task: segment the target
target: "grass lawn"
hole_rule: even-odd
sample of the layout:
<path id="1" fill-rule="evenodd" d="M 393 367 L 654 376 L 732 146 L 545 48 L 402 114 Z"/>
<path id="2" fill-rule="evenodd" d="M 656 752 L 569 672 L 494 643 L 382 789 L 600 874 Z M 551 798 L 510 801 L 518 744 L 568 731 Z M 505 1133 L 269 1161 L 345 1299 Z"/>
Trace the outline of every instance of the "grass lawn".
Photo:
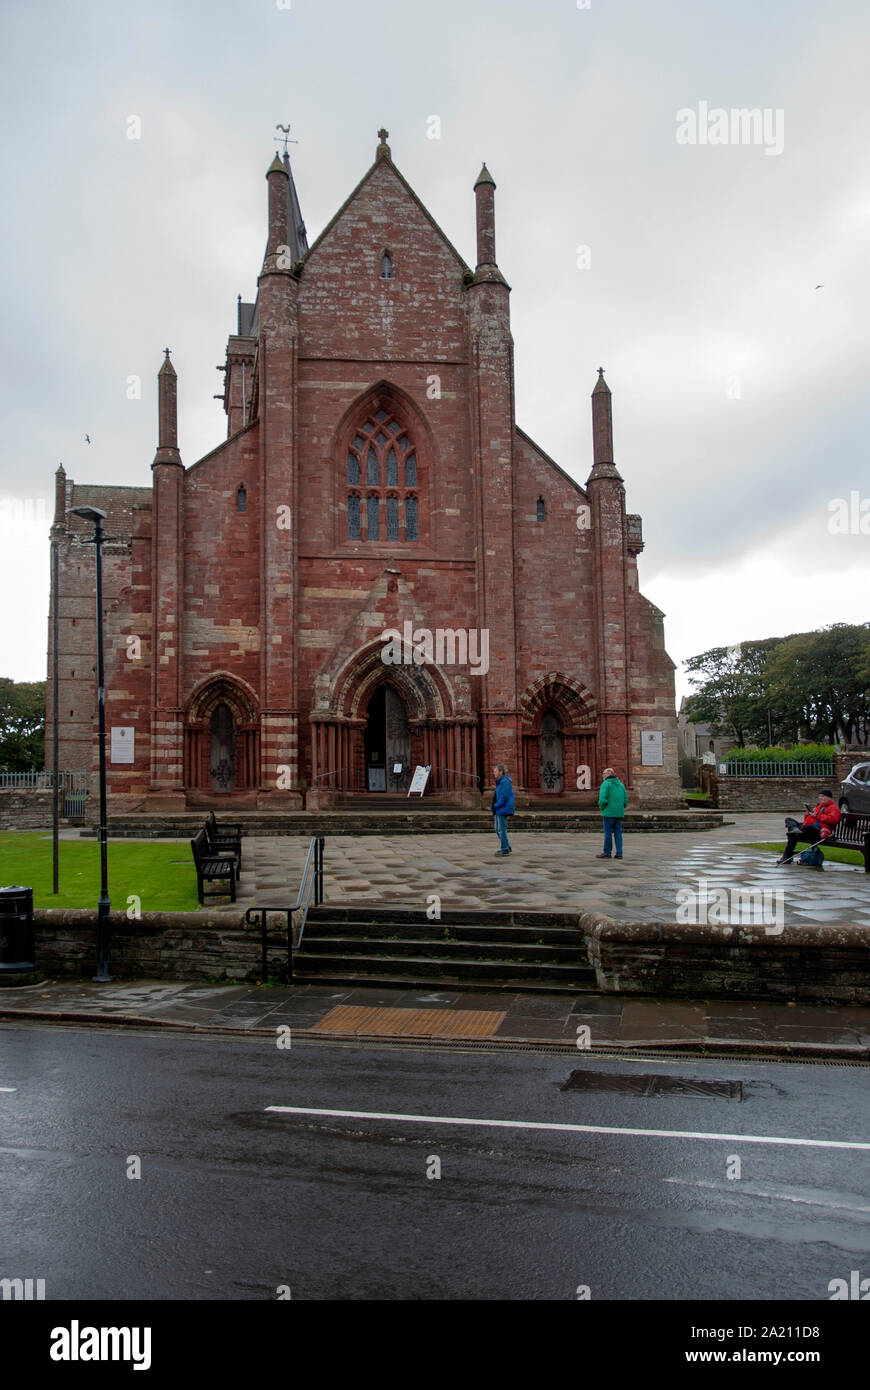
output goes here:
<path id="1" fill-rule="evenodd" d="M 863 868 L 864 862 L 862 854 L 854 850 L 823 846 L 822 851 L 824 858 L 831 861 L 857 865 Z M 743 846 L 764 850 L 775 851 L 778 856 L 785 851 L 785 842 L 776 843 L 768 842 L 751 844 Z M 808 842 L 798 840 L 795 853 L 796 859 L 802 848 L 810 846 Z"/>
<path id="2" fill-rule="evenodd" d="M 96 908 L 100 889 L 100 853 L 97 839 L 59 841 L 59 894 L 52 894 L 52 835 L 41 832 L 0 831 L 0 884 L 33 887 L 35 908 Z M 110 840 L 108 847 L 108 872 L 109 894 L 113 910 L 127 911 L 129 895 L 137 895 L 142 912 L 160 910 L 192 911 L 198 909 L 196 873 L 189 844 Z"/>

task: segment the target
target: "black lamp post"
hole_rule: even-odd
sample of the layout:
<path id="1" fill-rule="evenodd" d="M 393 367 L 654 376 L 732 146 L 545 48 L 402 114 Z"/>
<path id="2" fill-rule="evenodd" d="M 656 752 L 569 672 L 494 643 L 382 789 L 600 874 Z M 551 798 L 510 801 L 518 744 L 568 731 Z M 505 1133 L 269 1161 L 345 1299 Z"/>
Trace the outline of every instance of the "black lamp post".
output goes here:
<path id="1" fill-rule="evenodd" d="M 110 982 L 112 978 L 108 973 L 109 925 L 110 903 L 108 889 L 106 759 L 103 622 L 102 593 L 102 562 L 103 522 L 108 514 L 96 507 L 81 506 L 68 509 L 71 514 L 78 515 L 94 523 L 94 535 L 91 543 L 96 547 L 96 615 L 98 662 L 98 707 L 100 818 L 99 834 L 101 867 L 101 890 L 98 905 L 98 961 L 95 982 Z"/>

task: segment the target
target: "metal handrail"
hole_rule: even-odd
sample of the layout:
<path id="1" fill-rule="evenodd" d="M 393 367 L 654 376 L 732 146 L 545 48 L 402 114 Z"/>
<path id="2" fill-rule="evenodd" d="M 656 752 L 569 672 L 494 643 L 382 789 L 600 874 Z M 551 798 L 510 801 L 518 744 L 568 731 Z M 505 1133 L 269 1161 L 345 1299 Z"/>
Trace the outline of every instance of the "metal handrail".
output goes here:
<path id="1" fill-rule="evenodd" d="M 288 961 L 288 982 L 293 980 L 293 951 L 300 948 L 312 896 L 316 907 L 323 903 L 323 889 L 324 837 L 312 837 L 295 902 L 291 905 L 278 907 L 267 906 L 247 908 L 244 921 L 250 926 L 260 925 L 262 933 L 261 944 L 261 963 L 263 983 L 268 977 L 267 946 L 267 922 L 269 913 L 280 913 L 285 916 L 286 922 Z M 302 917 L 295 943 L 293 939 L 293 915 L 302 908 Z"/>
<path id="2" fill-rule="evenodd" d="M 461 776 L 468 777 L 479 784 L 480 778 L 478 774 L 470 774 L 457 769 L 449 768 L 440 768 L 439 771 L 456 776 Z"/>

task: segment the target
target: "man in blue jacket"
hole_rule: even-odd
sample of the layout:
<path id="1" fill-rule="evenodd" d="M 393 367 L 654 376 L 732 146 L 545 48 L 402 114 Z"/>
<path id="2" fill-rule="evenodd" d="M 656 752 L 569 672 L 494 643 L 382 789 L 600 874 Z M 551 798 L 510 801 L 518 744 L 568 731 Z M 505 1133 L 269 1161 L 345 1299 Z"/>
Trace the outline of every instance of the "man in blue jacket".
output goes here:
<path id="1" fill-rule="evenodd" d="M 494 826 L 500 842 L 500 848 L 494 853 L 505 856 L 512 852 L 508 841 L 506 825 L 507 816 L 513 816 L 515 808 L 512 782 L 503 763 L 494 766 L 495 788 L 492 808 L 494 817 Z"/>

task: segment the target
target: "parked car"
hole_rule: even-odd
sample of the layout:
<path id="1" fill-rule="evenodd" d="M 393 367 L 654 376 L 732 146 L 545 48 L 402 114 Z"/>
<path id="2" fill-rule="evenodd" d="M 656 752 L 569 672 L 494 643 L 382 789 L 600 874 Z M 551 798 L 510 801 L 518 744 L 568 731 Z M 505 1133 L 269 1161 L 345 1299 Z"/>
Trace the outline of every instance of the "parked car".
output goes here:
<path id="1" fill-rule="evenodd" d="M 854 766 L 846 778 L 842 781 L 839 802 L 840 811 L 849 811 L 861 813 L 870 813 L 870 761 Z"/>

